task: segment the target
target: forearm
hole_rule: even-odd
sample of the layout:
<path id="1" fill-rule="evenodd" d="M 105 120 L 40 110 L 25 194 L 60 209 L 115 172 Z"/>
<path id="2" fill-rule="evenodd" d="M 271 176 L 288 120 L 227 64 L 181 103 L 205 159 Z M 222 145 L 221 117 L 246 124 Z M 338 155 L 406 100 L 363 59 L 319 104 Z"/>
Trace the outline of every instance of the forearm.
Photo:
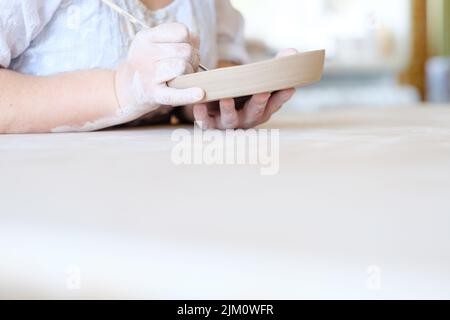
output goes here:
<path id="1" fill-rule="evenodd" d="M 36 77 L 24 75 L 0 68 L 0 133 L 39 133 L 50 132 L 56 128 L 67 127 L 81 127 L 87 123 L 94 122 L 99 119 L 106 119 L 115 115 L 118 109 L 118 103 L 115 95 L 114 80 L 114 71 L 100 70 L 92 70 L 75 72 L 46 77 Z"/>

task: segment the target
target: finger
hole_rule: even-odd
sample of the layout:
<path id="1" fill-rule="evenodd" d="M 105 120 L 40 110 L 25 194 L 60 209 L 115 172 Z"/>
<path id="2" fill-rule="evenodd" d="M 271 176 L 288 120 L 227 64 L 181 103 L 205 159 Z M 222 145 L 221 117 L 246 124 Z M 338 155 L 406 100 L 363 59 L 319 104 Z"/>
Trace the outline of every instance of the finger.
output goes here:
<path id="1" fill-rule="evenodd" d="M 165 23 L 152 28 L 141 31 L 137 34 L 137 38 L 146 41 L 153 43 L 190 43 L 190 36 L 189 29 L 184 25 L 180 23 Z"/>
<path id="2" fill-rule="evenodd" d="M 157 44 L 160 51 L 155 55 L 156 59 L 154 60 L 173 59 L 178 58 L 183 59 L 190 63 L 193 67 L 195 71 L 198 67 L 199 61 L 200 60 L 199 55 L 200 54 L 198 49 L 194 47 L 190 44 L 184 43 L 178 43 L 176 44 Z M 151 54 L 147 56 L 152 56 Z"/>
<path id="3" fill-rule="evenodd" d="M 199 51 L 200 45 L 200 38 L 198 34 L 196 33 L 191 33 L 190 36 L 190 43 L 193 47 L 193 51 L 191 63 L 193 66 L 195 71 L 197 71 L 200 63 L 200 49 Z"/>
<path id="4" fill-rule="evenodd" d="M 193 51 L 190 62 L 196 72 L 198 70 L 200 62 L 200 52 L 199 50 L 195 48 Z"/>
<path id="5" fill-rule="evenodd" d="M 239 123 L 239 115 L 235 107 L 235 104 L 234 99 L 224 99 L 220 101 L 220 108 L 219 127 L 222 129 L 234 129 L 238 127 Z"/>
<path id="6" fill-rule="evenodd" d="M 180 59 L 168 59 L 162 60 L 157 62 L 155 68 L 155 83 L 165 83 L 174 79 L 179 76 L 186 74 L 189 74 L 194 72 L 193 66 L 188 62 L 184 60 Z"/>
<path id="7" fill-rule="evenodd" d="M 178 58 L 183 59 L 193 64 L 197 60 L 198 50 L 194 48 L 191 44 L 185 43 L 175 43 L 171 44 L 165 43 L 163 44 L 148 44 L 139 47 L 139 51 L 135 50 L 132 62 L 134 62 L 136 66 L 148 65 L 150 61 L 157 61 L 167 59 L 173 59 Z M 149 56 L 151 58 L 149 61 Z"/>
<path id="8" fill-rule="evenodd" d="M 194 48 L 195 48 L 199 49 L 200 45 L 200 38 L 198 34 L 193 32 L 191 33 L 190 34 L 190 42 Z"/>
<path id="9" fill-rule="evenodd" d="M 218 101 L 214 101 L 216 102 L 211 102 L 207 104 L 208 106 L 208 111 L 210 116 L 219 118 L 221 112 L 220 111 L 220 102 Z"/>
<path id="10" fill-rule="evenodd" d="M 246 128 L 251 128 L 262 119 L 265 113 L 266 107 L 271 96 L 271 93 L 264 93 L 258 94 L 253 96 L 249 101 L 247 101 L 243 110 L 243 126 Z"/>
<path id="11" fill-rule="evenodd" d="M 216 127 L 216 120 L 215 118 L 210 116 L 208 110 L 208 106 L 205 104 L 195 104 L 193 108 L 193 112 L 196 123 L 203 129 L 205 130 L 210 129 L 215 129 Z"/>
<path id="12" fill-rule="evenodd" d="M 268 119 L 275 113 L 280 110 L 282 106 L 292 98 L 296 91 L 296 90 L 292 88 L 292 89 L 283 90 L 276 93 L 272 96 L 267 105 L 264 118 Z"/>
<path id="13" fill-rule="evenodd" d="M 280 58 L 297 54 L 300 52 L 298 50 L 293 48 L 288 48 L 290 49 L 285 49 L 280 51 L 277 55 L 276 58 Z"/>
<path id="14" fill-rule="evenodd" d="M 155 57 L 155 60 L 158 60 L 176 58 L 184 59 L 187 61 L 192 61 L 195 53 L 194 48 L 191 44 L 185 43 L 177 43 L 175 44 L 155 44 L 152 46 L 156 46 L 156 50 L 152 49 L 147 50 L 142 53 L 144 55 L 148 53 L 147 57 L 150 56 Z"/>
<path id="15" fill-rule="evenodd" d="M 154 97 L 156 103 L 163 105 L 176 106 L 180 106 L 198 103 L 199 102 L 204 99 L 205 93 L 201 88 L 176 89 L 165 86 L 161 86 L 156 91 Z"/>

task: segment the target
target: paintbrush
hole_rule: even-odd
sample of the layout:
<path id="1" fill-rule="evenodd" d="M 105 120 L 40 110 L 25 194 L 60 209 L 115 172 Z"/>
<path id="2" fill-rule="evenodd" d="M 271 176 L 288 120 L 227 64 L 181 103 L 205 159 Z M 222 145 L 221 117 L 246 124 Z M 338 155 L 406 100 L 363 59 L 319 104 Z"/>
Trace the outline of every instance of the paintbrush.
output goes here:
<path id="1" fill-rule="evenodd" d="M 126 18 L 132 23 L 136 25 L 138 25 L 144 28 L 150 28 L 147 24 L 141 21 L 132 15 L 128 12 L 117 5 L 111 0 L 101 0 L 102 2 L 120 15 Z M 199 68 L 203 70 L 204 71 L 208 71 L 208 70 L 204 65 L 200 64 L 199 63 Z"/>

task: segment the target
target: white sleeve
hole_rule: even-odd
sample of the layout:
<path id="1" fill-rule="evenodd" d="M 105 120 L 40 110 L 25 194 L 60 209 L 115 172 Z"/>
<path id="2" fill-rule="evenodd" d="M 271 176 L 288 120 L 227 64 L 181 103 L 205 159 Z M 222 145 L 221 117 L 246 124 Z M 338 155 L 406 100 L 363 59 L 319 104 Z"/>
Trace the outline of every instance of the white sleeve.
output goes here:
<path id="1" fill-rule="evenodd" d="M 30 44 L 42 30 L 51 19 L 62 0 L 0 0 L 0 67 L 8 68 L 12 59 L 16 58 L 28 48 Z"/>
<path id="2" fill-rule="evenodd" d="M 217 16 L 218 36 L 219 60 L 236 62 L 240 63 L 244 63 L 248 62 L 248 55 L 246 50 L 244 30 L 244 19 L 240 12 L 235 9 L 229 0 L 215 0 Z"/>

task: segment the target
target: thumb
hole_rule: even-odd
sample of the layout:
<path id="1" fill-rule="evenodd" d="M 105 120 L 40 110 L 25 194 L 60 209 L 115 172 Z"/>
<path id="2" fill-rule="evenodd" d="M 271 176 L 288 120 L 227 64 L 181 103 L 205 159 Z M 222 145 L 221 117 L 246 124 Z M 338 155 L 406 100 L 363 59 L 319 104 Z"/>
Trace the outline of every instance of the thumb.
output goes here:
<path id="1" fill-rule="evenodd" d="M 204 89 L 198 88 L 177 89 L 165 86 L 160 88 L 155 96 L 156 102 L 163 105 L 178 106 L 193 104 L 197 103 L 203 100 L 205 96 Z"/>

